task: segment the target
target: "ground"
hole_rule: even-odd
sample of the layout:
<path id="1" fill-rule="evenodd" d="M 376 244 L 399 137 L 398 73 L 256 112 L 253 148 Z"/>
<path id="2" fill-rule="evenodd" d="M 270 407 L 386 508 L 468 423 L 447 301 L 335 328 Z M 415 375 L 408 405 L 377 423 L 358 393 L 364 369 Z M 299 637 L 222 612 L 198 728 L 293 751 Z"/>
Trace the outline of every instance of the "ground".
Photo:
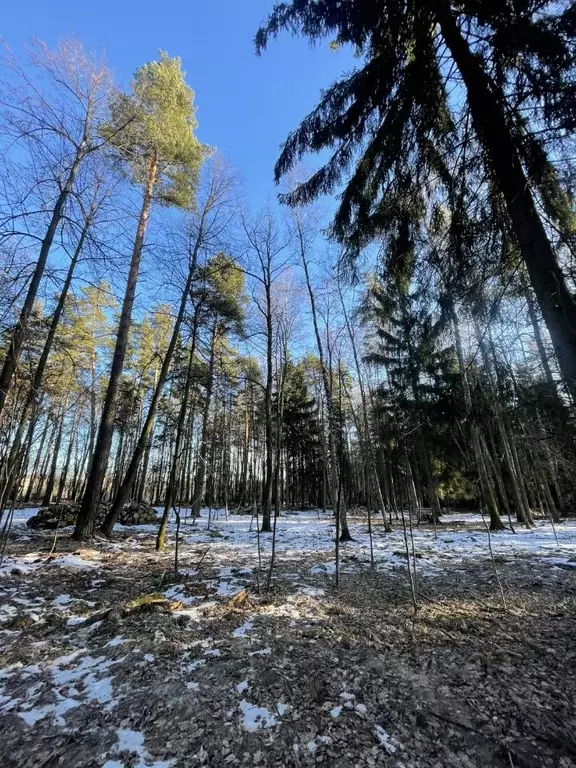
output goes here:
<path id="1" fill-rule="evenodd" d="M 174 575 L 174 524 L 166 554 L 154 553 L 154 527 L 120 528 L 113 542 L 97 541 L 80 548 L 62 531 L 52 557 L 53 532 L 29 532 L 24 523 L 33 511 L 18 511 L 0 574 L 0 764 L 8 768 L 123 768 L 186 768 L 190 766 L 337 766 L 388 766 L 396 768 L 492 767 L 565 768 L 576 766 L 576 614 L 576 522 L 538 523 L 535 529 L 493 534 L 490 543 L 480 515 L 446 515 L 436 529 L 425 527 L 414 530 L 419 611 L 413 616 L 401 526 L 389 535 L 375 522 L 372 566 L 365 518 L 351 519 L 353 541 L 341 547 L 340 589 L 334 587 L 334 528 L 331 519 L 316 512 L 283 515 L 278 524 L 277 564 L 270 589 L 265 588 L 271 536 L 257 533 L 248 516 L 224 516 L 183 524 L 178 576 Z M 505 611 L 493 569 L 497 570 L 506 602 Z"/>

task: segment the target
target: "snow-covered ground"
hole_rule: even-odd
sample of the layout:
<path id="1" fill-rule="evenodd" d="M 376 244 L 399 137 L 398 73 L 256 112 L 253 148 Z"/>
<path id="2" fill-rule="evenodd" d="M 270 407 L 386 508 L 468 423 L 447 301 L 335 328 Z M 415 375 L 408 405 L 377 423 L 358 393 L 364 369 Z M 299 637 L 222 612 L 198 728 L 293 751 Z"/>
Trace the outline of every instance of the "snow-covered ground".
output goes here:
<path id="1" fill-rule="evenodd" d="M 235 561 L 234 575 L 223 567 L 220 582 L 215 585 L 219 594 L 232 594 L 239 589 L 238 568 L 245 568 L 244 575 L 249 575 L 260 560 L 265 566 L 271 555 L 272 535 L 258 533 L 255 520 L 246 515 L 225 515 L 222 510 L 212 512 L 209 519 L 208 510 L 203 508 L 200 519 L 186 518 L 182 509 L 181 539 L 183 554 L 187 545 L 205 545 L 212 560 Z M 483 524 L 481 515 L 472 513 L 445 514 L 435 530 L 412 528 L 418 570 L 429 575 L 437 574 L 470 558 L 490 558 L 488 533 Z M 277 563 L 299 563 L 304 558 L 318 557 L 318 563 L 311 566 L 310 574 L 334 572 L 334 520 L 329 516 L 323 516 L 319 510 L 282 515 L 277 522 L 276 539 Z M 518 525 L 513 533 L 509 530 L 491 534 L 490 539 L 493 554 L 497 559 L 530 556 L 552 565 L 576 568 L 576 520 L 569 520 L 552 526 L 548 521 L 537 521 L 535 527 L 529 530 Z M 385 533 L 380 526 L 374 525 L 372 547 L 375 565 L 378 570 L 406 567 L 405 542 L 401 523 L 397 520 L 393 533 Z M 98 563 L 93 559 L 87 560 L 77 554 L 62 555 L 48 562 L 33 553 L 20 556 L 7 555 L 0 570 L 0 576 L 9 574 L 15 567 L 23 573 L 39 567 L 63 567 L 94 568 Z M 370 540 L 365 519 L 354 518 L 349 522 L 353 541 L 340 547 L 344 571 L 361 569 L 370 563 Z M 132 526 L 118 526 L 117 530 L 129 534 L 128 545 L 135 553 L 149 547 L 149 536 L 157 531 L 155 525 Z M 21 527 L 35 510 L 17 510 L 14 522 L 19 533 L 25 534 Z M 175 538 L 175 524 L 172 520 L 169 527 L 169 542 Z M 110 544 L 112 548 L 125 548 L 127 541 Z M 463 530 L 462 523 L 469 523 Z"/>
<path id="2" fill-rule="evenodd" d="M 197 705 L 201 712 L 219 708 L 221 732 L 273 743 L 274 735 L 292 728 L 300 766 L 316 765 L 316 758 L 338 750 L 338 732 L 352 722 L 354 735 L 360 722 L 375 765 L 382 765 L 404 753 L 408 733 L 374 695 L 354 690 L 355 673 L 343 680 L 346 667 L 327 646 L 341 640 L 348 649 L 358 642 L 346 639 L 354 627 L 348 621 L 350 605 L 337 603 L 341 592 L 334 592 L 335 549 L 333 517 L 316 511 L 283 514 L 277 522 L 275 591 L 258 595 L 254 583 L 265 584 L 273 536 L 260 533 L 250 516 L 203 512 L 197 521 L 182 515 L 179 576 L 172 578 L 176 524 L 170 521 L 166 553 L 154 552 L 155 525 L 120 527 L 112 542 L 101 539 L 78 547 L 69 537 L 70 529 L 59 531 L 55 555 L 49 556 L 53 533 L 27 530 L 25 523 L 37 510 L 17 510 L 0 575 L 0 654 L 8 653 L 0 671 L 0 721 L 9 717 L 13 729 L 40 740 L 84 728 L 83 712 L 91 711 L 105 731 L 96 760 L 100 768 L 178 768 L 182 765 L 207 763 L 209 752 L 202 746 L 179 761 L 163 750 L 164 736 L 155 737 L 158 709 L 150 704 L 150 721 L 140 716 L 150 701 L 175 702 L 182 719 L 180 734 L 188 734 L 195 717 L 186 710 Z M 412 527 L 417 574 L 430 577 L 434 592 L 459 581 L 450 577 L 458 571 L 462 582 L 477 586 L 476 575 L 491 574 L 489 543 L 499 568 L 520 559 L 546 570 L 545 583 L 572 578 L 576 564 L 576 519 L 555 525 L 539 520 L 534 528 L 488 534 L 480 514 L 445 514 L 436 529 Z M 372 553 L 377 572 L 399 571 L 384 579 L 366 579 L 366 584 L 405 584 L 407 562 L 402 521 L 394 521 L 394 531 L 386 534 L 380 520 L 374 520 L 371 543 L 365 517 L 350 517 L 351 542 L 339 545 L 344 588 L 356 581 L 345 574 L 369 573 Z M 107 611 L 159 593 L 170 600 L 170 614 L 115 618 Z M 314 690 L 312 669 L 328 674 L 332 665 L 340 668 L 330 693 Z M 312 718 L 300 715 L 298 706 L 319 696 Z M 297 697 L 290 694 L 295 681 L 307 687 Z M 307 663 L 311 653 L 322 653 L 314 668 Z M 274 663 L 278 667 L 270 684 L 264 681 Z M 292 663 L 303 665 L 293 676 Z"/>
<path id="3" fill-rule="evenodd" d="M 418 570 L 434 575 L 468 558 L 490 558 L 488 533 L 483 524 L 481 515 L 464 513 L 456 515 L 445 515 L 435 531 L 413 527 L 414 546 Z M 518 526 L 515 533 L 505 531 L 490 534 L 493 555 L 499 559 L 530 555 L 553 565 L 576 567 L 576 519 L 552 526 L 548 521 L 538 521 L 531 530 Z M 278 521 L 276 535 L 276 554 L 279 562 L 300 562 L 302 558 L 317 555 L 322 562 L 311 568 L 311 572 L 331 572 L 334 568 L 334 525 L 331 518 L 322 518 L 317 511 L 282 516 Z M 207 543 L 213 556 L 221 552 L 229 557 L 233 550 L 238 563 L 255 565 L 258 559 L 258 538 L 262 560 L 267 561 L 271 552 L 272 538 L 270 534 L 257 536 L 254 525 L 250 532 L 250 518 L 239 516 L 220 517 L 208 526 L 207 515 L 194 522 L 188 521 L 182 527 L 182 537 L 189 543 Z M 375 565 L 380 570 L 406 567 L 404 533 L 398 521 L 392 534 L 375 525 L 372 543 Z M 353 541 L 340 547 L 345 570 L 354 570 L 370 564 L 370 539 L 365 520 L 355 519 L 349 522 Z M 470 528 L 463 530 L 451 530 L 453 522 L 470 524 Z"/>

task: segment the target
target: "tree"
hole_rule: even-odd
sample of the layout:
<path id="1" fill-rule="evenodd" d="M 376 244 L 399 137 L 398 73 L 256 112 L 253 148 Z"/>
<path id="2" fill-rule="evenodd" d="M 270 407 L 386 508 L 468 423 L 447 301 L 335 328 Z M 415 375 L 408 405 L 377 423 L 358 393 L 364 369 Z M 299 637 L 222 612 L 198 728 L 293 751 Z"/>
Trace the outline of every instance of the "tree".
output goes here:
<path id="1" fill-rule="evenodd" d="M 316 41 L 332 35 L 338 45 L 351 45 L 364 63 L 324 92 L 318 105 L 289 137 L 274 170 L 278 181 L 305 152 L 334 149 L 328 161 L 305 182 L 282 199 L 292 205 L 300 205 L 337 188 L 355 162 L 343 191 L 331 231 L 346 247 L 350 260 L 374 237 L 394 232 L 407 214 L 417 221 L 425 216 L 426 200 L 449 173 L 449 167 L 462 148 L 459 126 L 467 124 L 458 102 L 466 94 L 465 111 L 469 113 L 489 185 L 500 198 L 538 300 L 567 388 L 576 395 L 576 306 L 541 210 L 567 241 L 573 240 L 574 226 L 566 196 L 538 135 L 542 130 L 554 131 L 557 139 L 565 125 L 573 125 L 574 111 L 566 102 L 567 93 L 572 93 L 576 53 L 572 41 L 576 25 L 570 2 L 490 2 L 438 0 L 434 3 L 348 0 L 301 0 L 276 5 L 268 20 L 255 36 L 258 53 L 282 30 L 298 32 Z M 459 88 L 451 88 L 456 75 Z"/>
<path id="2" fill-rule="evenodd" d="M 108 385 L 91 467 L 74 535 L 78 540 L 89 536 L 93 531 L 111 448 L 117 395 L 123 368 L 144 241 L 151 205 L 154 198 L 165 204 L 188 209 L 193 206 L 199 170 L 207 150 L 199 143 L 194 134 L 196 125 L 193 92 L 186 83 L 179 58 L 171 59 L 162 52 L 159 61 L 151 62 L 138 69 L 134 77 L 131 94 L 117 93 L 111 104 L 111 121 L 102 128 L 102 134 L 106 137 L 130 170 L 134 182 L 143 188 L 142 203 L 131 258 Z"/>
<path id="3" fill-rule="evenodd" d="M 25 193 L 25 198 L 35 194 L 38 187 L 44 196 L 39 205 L 48 215 L 39 217 L 37 211 L 18 210 L 16 214 L 9 212 L 1 217 L 2 238 L 30 238 L 30 232 L 37 226 L 39 233 L 32 238 L 40 245 L 37 258 L 17 320 L 12 330 L 0 373 L 0 414 L 2 413 L 27 333 L 29 321 L 57 231 L 66 213 L 78 174 L 85 160 L 125 126 L 120 121 L 104 140 L 98 133 L 109 86 L 109 75 L 104 65 L 88 56 L 80 44 L 70 41 L 64 42 L 52 53 L 45 44 L 37 41 L 30 56 L 35 74 L 31 75 L 12 60 L 8 62 L 12 77 L 4 90 L 1 130 L 12 146 L 27 145 L 33 174 L 28 182 L 32 188 Z M 43 76 L 48 78 L 50 92 L 43 91 L 40 83 Z"/>
<path id="4" fill-rule="evenodd" d="M 191 218 L 185 233 L 187 260 L 186 276 L 169 344 L 164 355 L 143 427 L 128 468 L 103 527 L 106 534 L 110 535 L 113 525 L 129 496 L 135 480 L 139 464 L 149 444 L 157 406 L 164 387 L 175 350 L 179 339 L 181 327 L 185 317 L 186 307 L 193 289 L 194 279 L 201 279 L 202 272 L 197 274 L 198 259 L 202 252 L 214 245 L 223 237 L 224 230 L 228 222 L 233 178 L 224 164 L 217 159 L 207 172 L 202 191 L 202 202 L 196 215 Z M 225 267 L 215 262 L 212 268 L 220 270 Z"/>
<path id="5" fill-rule="evenodd" d="M 264 404 L 265 426 L 265 467 L 262 497 L 262 532 L 272 532 L 271 521 L 271 514 L 273 483 L 274 436 L 273 431 L 273 364 L 274 330 L 273 284 L 286 269 L 289 258 L 281 258 L 288 244 L 282 238 L 269 211 L 253 222 L 243 220 L 242 224 L 250 258 L 254 258 L 254 268 L 244 267 L 244 272 L 255 281 L 252 297 L 264 326 L 262 333 L 265 339 L 265 367 Z"/>

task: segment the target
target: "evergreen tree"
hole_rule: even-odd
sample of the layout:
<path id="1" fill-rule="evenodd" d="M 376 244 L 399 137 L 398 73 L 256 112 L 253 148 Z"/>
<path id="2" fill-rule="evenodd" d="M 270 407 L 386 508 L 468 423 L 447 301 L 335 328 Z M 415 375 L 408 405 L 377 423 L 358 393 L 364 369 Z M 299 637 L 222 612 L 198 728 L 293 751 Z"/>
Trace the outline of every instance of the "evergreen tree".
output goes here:
<path id="1" fill-rule="evenodd" d="M 111 448 L 116 403 L 128 342 L 128 338 L 144 240 L 153 197 L 166 204 L 188 209 L 193 205 L 199 170 L 206 151 L 193 134 L 196 124 L 192 90 L 186 84 L 179 59 L 171 59 L 162 52 L 159 61 L 151 62 L 138 69 L 133 80 L 131 94 L 117 94 L 111 105 L 111 122 L 102 128 L 103 135 L 107 137 L 129 169 L 133 180 L 143 188 L 142 204 L 133 248 L 108 385 L 92 463 L 74 536 L 79 539 L 89 536 L 93 531 Z"/>
<path id="2" fill-rule="evenodd" d="M 477 139 L 486 176 L 503 203 L 502 208 L 520 250 L 551 338 L 566 387 L 576 396 L 576 305 L 539 207 L 562 233 L 564 242 L 573 239 L 574 226 L 568 202 L 539 137 L 543 129 L 555 132 L 574 123 L 574 111 L 565 98 L 574 91 L 576 17 L 569 2 L 491 2 L 438 0 L 431 2 L 384 0 L 299 0 L 278 4 L 255 38 L 258 52 L 283 29 L 300 33 L 314 41 L 333 36 L 337 45 L 351 45 L 363 63 L 324 92 L 318 105 L 289 137 L 275 168 L 277 181 L 308 151 L 333 150 L 327 162 L 305 182 L 282 198 L 291 205 L 299 205 L 338 188 L 349 172 L 331 231 L 346 247 L 350 258 L 375 237 L 396 232 L 406 216 L 417 222 L 424 217 L 435 186 L 450 177 L 450 167 L 463 143 L 470 145 L 470 135 L 461 136 L 462 126 L 471 125 Z M 461 113 L 460 95 L 466 96 L 467 115 Z M 461 88 L 452 88 L 455 73 Z"/>

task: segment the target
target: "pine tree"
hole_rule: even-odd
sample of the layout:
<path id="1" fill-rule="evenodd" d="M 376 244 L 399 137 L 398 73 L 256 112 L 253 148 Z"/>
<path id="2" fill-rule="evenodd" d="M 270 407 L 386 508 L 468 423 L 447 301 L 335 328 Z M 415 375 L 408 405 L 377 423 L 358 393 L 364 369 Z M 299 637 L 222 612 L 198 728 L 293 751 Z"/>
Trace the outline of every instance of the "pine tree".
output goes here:
<path id="1" fill-rule="evenodd" d="M 111 448 L 116 403 L 128 342 L 128 336 L 145 235 L 152 202 L 154 198 L 167 205 L 189 208 L 193 205 L 199 170 L 207 150 L 198 142 L 194 134 L 196 123 L 192 91 L 186 83 L 179 58 L 171 59 L 162 52 L 159 61 L 150 62 L 137 70 L 133 81 L 131 94 L 117 94 L 111 105 L 111 122 L 101 129 L 130 171 L 134 182 L 143 187 L 142 204 L 133 248 L 108 385 L 91 467 L 74 536 L 79 539 L 89 536 L 93 531 Z"/>

